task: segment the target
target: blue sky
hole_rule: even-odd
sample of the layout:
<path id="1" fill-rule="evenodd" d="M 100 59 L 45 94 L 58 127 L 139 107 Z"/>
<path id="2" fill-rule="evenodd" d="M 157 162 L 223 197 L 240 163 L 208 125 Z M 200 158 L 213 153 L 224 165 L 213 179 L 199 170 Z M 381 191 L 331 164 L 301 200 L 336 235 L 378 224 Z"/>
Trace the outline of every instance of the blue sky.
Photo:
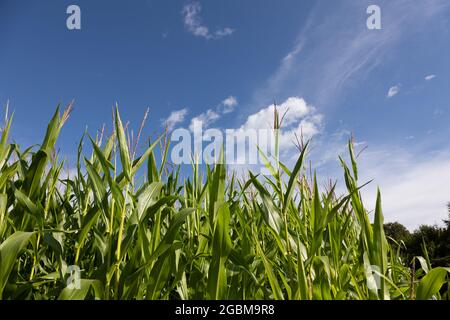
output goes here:
<path id="1" fill-rule="evenodd" d="M 75 109 L 59 140 L 60 151 L 73 161 L 78 141 L 87 125 L 91 135 L 105 123 L 111 129 L 111 107 L 118 101 L 124 119 L 129 120 L 132 127 L 137 128 L 147 107 L 151 111 L 144 135 L 148 136 L 161 131 L 164 120 L 170 118 L 173 127 L 188 127 L 193 118 L 209 119 L 211 127 L 239 128 L 262 116 L 275 99 L 280 104 L 286 101 L 305 105 L 309 112 L 292 120 L 303 124 L 313 140 L 311 155 L 323 179 L 341 177 L 336 156 L 345 153 L 345 143 L 353 133 L 359 149 L 368 147 L 359 158 L 364 180 L 376 179 L 363 193 L 369 208 L 373 205 L 376 186 L 381 188 L 387 222 L 397 220 L 412 228 L 422 223 L 439 223 L 446 215 L 446 201 L 450 201 L 450 61 L 450 3 L 446 0 L 395 0 L 391 1 L 341 0 L 334 1 L 318 0 L 220 0 L 212 1 L 150 0 L 122 1 L 50 0 L 46 1 L 0 0 L 0 103 L 10 102 L 10 108 L 16 111 L 12 137 L 22 146 L 39 143 L 48 121 L 58 102 L 65 104 L 75 98 Z M 82 29 L 69 31 L 66 27 L 66 9 L 71 3 L 81 7 Z M 381 7 L 382 30 L 367 30 L 367 8 L 372 3 Z M 296 149 L 286 146 L 284 156 L 288 163 L 296 158 Z"/>

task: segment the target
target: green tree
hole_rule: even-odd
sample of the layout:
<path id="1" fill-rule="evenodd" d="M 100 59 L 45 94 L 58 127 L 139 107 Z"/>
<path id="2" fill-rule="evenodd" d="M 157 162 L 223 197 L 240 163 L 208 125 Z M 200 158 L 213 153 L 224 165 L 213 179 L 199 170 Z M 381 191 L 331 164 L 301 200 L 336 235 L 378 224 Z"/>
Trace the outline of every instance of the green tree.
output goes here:
<path id="1" fill-rule="evenodd" d="M 403 225 L 397 222 L 392 222 L 394 223 L 388 223 L 384 225 L 384 228 L 386 236 L 391 238 L 395 240 L 395 241 L 399 243 L 402 241 L 406 244 L 411 238 L 411 234 L 407 228 Z"/>
<path id="2" fill-rule="evenodd" d="M 411 261 L 415 256 L 425 256 L 423 245 L 425 243 L 428 255 L 433 266 L 442 266 L 446 267 L 450 266 L 450 203 L 448 204 L 449 212 L 449 216 L 448 220 L 444 220 L 444 227 L 424 225 L 422 225 L 412 233 L 404 226 L 397 222 L 384 224 L 385 233 L 387 237 L 392 239 L 399 244 L 404 243 L 406 248 L 403 249 L 404 256 L 407 261 Z"/>

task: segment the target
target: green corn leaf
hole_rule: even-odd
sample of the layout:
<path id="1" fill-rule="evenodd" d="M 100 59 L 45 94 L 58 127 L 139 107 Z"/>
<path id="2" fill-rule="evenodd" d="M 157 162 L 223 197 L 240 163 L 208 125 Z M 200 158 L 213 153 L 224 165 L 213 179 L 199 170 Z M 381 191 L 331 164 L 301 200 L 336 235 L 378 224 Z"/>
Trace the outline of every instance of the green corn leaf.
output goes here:
<path id="1" fill-rule="evenodd" d="M 229 226 L 230 220 L 230 213 L 228 205 L 224 204 L 219 208 L 214 228 L 214 231 L 212 247 L 212 259 L 208 275 L 208 290 L 210 299 L 216 300 L 219 299 L 224 299 L 226 295 L 227 285 L 227 279 L 225 263 L 232 248 L 232 242 L 231 242 Z"/>
<path id="2" fill-rule="evenodd" d="M 80 279 L 80 288 L 75 288 L 67 287 L 62 290 L 60 296 L 59 294 L 58 300 L 85 300 L 90 291 L 92 290 L 95 299 L 102 299 L 103 286 L 99 280 Z"/>
<path id="3" fill-rule="evenodd" d="M 267 278 L 268 278 L 271 289 L 272 289 L 273 297 L 276 300 L 283 300 L 284 298 L 280 285 L 277 278 L 276 277 L 272 267 L 269 261 L 263 251 L 257 239 L 254 239 L 256 245 L 256 249 L 259 257 L 262 259 L 266 274 Z"/>
<path id="4" fill-rule="evenodd" d="M 145 211 L 157 201 L 162 188 L 163 188 L 163 184 L 158 182 L 156 182 L 149 185 L 143 190 L 138 197 L 137 206 L 137 212 L 138 218 L 141 222 Z"/>
<path id="5" fill-rule="evenodd" d="M 441 288 L 446 282 L 447 273 L 450 273 L 450 268 L 445 268 L 439 267 L 433 269 L 429 271 L 427 275 L 421 279 L 417 288 L 416 297 L 417 300 L 427 300 L 432 299 L 432 297 L 438 293 Z"/>
<path id="6" fill-rule="evenodd" d="M 6 239 L 3 243 L 0 244 L 0 299 L 2 298 L 3 290 L 4 290 L 11 272 L 14 266 L 17 262 L 17 258 L 27 245 L 31 238 L 35 233 L 33 232 L 27 232 L 17 231 Z"/>
<path id="7" fill-rule="evenodd" d="M 307 149 L 308 143 L 307 143 L 301 152 L 301 153 L 290 176 L 290 177 L 284 198 L 284 204 L 283 208 L 286 210 L 288 204 L 291 199 L 293 193 L 295 182 L 297 181 L 298 177 L 298 176 L 303 165 L 304 157 Z"/>

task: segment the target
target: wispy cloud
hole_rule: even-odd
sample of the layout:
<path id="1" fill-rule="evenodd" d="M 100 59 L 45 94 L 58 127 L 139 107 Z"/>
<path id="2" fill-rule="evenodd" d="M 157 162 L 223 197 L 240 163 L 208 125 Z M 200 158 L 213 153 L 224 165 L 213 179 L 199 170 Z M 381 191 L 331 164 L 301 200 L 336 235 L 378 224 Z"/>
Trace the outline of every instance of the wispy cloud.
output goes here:
<path id="1" fill-rule="evenodd" d="M 215 33 L 215 37 L 216 39 L 221 38 L 232 34 L 236 31 L 234 29 L 227 27 L 226 28 L 218 30 Z"/>
<path id="2" fill-rule="evenodd" d="M 354 1 L 341 1 L 333 3 L 333 10 L 326 10 L 330 5 L 329 1 L 323 1 L 319 0 L 300 32 L 290 51 L 282 58 L 278 67 L 268 79 L 266 84 L 262 86 L 255 93 L 253 105 L 257 105 L 274 97 L 296 95 L 305 96 L 316 105 L 321 108 L 337 105 L 337 100 L 347 92 L 351 87 L 356 85 L 366 78 L 372 71 L 386 60 L 387 55 L 401 43 L 403 39 L 423 30 L 424 26 L 439 15 L 443 15 L 450 7 L 450 2 L 446 0 L 424 0 L 419 2 L 414 0 L 381 1 L 383 30 L 368 30 L 365 23 L 366 15 L 366 8 L 373 2 L 368 0 Z"/>
<path id="3" fill-rule="evenodd" d="M 169 131 L 173 129 L 176 125 L 183 122 L 188 112 L 187 107 L 183 109 L 179 110 L 171 112 L 171 113 L 168 118 L 162 121 L 162 125 L 168 129 Z"/>
<path id="4" fill-rule="evenodd" d="M 427 81 L 430 81 L 434 79 L 435 77 L 436 79 L 436 75 L 432 74 L 425 77 L 426 82 Z"/>
<path id="5" fill-rule="evenodd" d="M 227 27 L 211 32 L 209 28 L 205 25 L 203 25 L 200 15 L 202 8 L 199 2 L 192 2 L 183 6 L 182 12 L 184 23 L 188 31 L 195 36 L 202 37 L 206 39 L 218 39 L 234 34 L 235 30 L 229 27 Z"/>
<path id="6" fill-rule="evenodd" d="M 220 115 L 215 111 L 211 109 L 208 109 L 207 111 L 191 119 L 191 122 L 189 128 L 192 132 L 194 129 L 194 123 L 199 122 L 201 122 L 203 128 L 207 128 L 212 124 L 217 121 L 220 117 Z"/>
<path id="7" fill-rule="evenodd" d="M 235 107 L 238 105 L 238 101 L 236 97 L 230 96 L 226 98 L 214 108 L 212 108 L 191 119 L 190 125 L 189 127 L 192 132 L 195 122 L 202 122 L 203 129 L 208 127 L 219 119 L 221 115 L 224 115 L 233 112 Z"/>
<path id="8" fill-rule="evenodd" d="M 237 106 L 238 102 L 235 96 L 230 96 L 228 97 L 222 101 L 221 106 L 222 104 L 222 113 L 225 114 L 233 112 L 235 107 Z"/>
<path id="9" fill-rule="evenodd" d="M 369 149 L 361 155 L 359 162 L 362 181 L 376 180 L 361 191 L 367 208 L 372 211 L 375 207 L 376 195 L 376 188 L 380 186 L 384 213 L 387 222 L 398 221 L 411 229 L 415 228 L 422 224 L 441 224 L 447 213 L 446 205 L 450 200 L 450 188 L 448 184 L 450 180 L 450 154 L 446 152 L 435 153 L 425 152 L 412 152 L 386 146 L 373 150 Z"/>
<path id="10" fill-rule="evenodd" d="M 388 91 L 387 96 L 389 98 L 391 98 L 398 94 L 400 90 L 400 86 L 399 85 L 395 85 L 395 86 L 390 87 Z"/>

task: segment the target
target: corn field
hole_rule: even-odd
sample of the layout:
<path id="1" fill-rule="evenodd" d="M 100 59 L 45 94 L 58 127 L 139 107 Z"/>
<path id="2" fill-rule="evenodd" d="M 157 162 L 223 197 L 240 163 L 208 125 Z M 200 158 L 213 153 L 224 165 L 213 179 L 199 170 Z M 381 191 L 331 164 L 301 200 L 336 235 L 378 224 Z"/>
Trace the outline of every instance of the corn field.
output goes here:
<path id="1" fill-rule="evenodd" d="M 180 167 L 170 166 L 168 159 L 169 143 L 164 135 L 152 142 L 139 157 L 133 152 L 128 131 L 123 125 L 117 107 L 114 118 L 114 133 L 108 138 L 84 136 L 79 144 L 76 169 L 69 175 L 64 170 L 65 163 L 54 150 L 58 136 L 69 116 L 70 107 L 60 114 L 59 107 L 50 122 L 41 145 L 24 149 L 8 141 L 13 117 L 6 117 L 0 144 L 0 299 L 101 299 L 138 300 L 143 299 L 326 300 L 449 299 L 449 268 L 432 268 L 426 254 L 411 261 L 402 261 L 401 245 L 391 246 L 392 242 L 384 233 L 381 195 L 379 191 L 373 222 L 363 204 L 357 166 L 352 143 L 348 144 L 349 162 L 340 159 L 347 193 L 337 196 L 334 184 L 320 189 L 316 178 L 305 166 L 308 144 L 299 149 L 298 159 L 292 169 L 280 162 L 266 161 L 270 176 L 261 176 L 248 171 L 246 179 L 239 178 L 222 163 L 203 169 L 193 163 L 189 178 L 182 178 Z M 81 272 L 77 286 L 69 286 L 74 266 Z"/>

